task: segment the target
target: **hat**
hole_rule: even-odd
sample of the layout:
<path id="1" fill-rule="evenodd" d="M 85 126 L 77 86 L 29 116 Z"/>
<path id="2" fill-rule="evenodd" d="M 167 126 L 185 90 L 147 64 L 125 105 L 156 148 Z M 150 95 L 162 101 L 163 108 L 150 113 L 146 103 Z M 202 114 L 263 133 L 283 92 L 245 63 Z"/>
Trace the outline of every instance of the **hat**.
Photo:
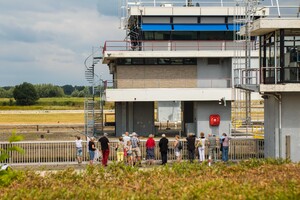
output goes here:
<path id="1" fill-rule="evenodd" d="M 166 137 L 166 135 L 164 134 L 162 134 L 162 137 Z"/>
<path id="2" fill-rule="evenodd" d="M 132 136 L 137 136 L 136 132 L 134 132 L 133 131 Z"/>

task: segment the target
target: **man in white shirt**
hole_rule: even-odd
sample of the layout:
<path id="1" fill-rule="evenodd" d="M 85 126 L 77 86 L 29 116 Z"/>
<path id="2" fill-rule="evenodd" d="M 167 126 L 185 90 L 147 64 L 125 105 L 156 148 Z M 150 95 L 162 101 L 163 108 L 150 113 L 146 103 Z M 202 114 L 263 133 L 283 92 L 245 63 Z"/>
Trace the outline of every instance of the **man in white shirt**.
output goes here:
<path id="1" fill-rule="evenodd" d="M 82 157 L 83 153 L 82 146 L 82 141 L 80 137 L 81 136 L 77 136 L 77 140 L 75 141 L 76 147 L 76 152 L 78 164 L 81 164 L 82 162 Z"/>
<path id="2" fill-rule="evenodd" d="M 125 132 L 125 135 L 123 137 L 124 144 L 126 145 L 128 141 L 132 140 L 131 139 L 129 135 L 129 132 Z"/>

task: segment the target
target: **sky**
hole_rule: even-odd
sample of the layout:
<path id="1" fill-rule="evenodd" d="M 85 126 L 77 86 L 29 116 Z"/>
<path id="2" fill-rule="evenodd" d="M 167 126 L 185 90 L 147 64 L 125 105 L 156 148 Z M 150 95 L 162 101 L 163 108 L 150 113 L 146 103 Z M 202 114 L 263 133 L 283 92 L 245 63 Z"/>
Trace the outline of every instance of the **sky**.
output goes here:
<path id="1" fill-rule="evenodd" d="M 48 83 L 61 86 L 66 84 L 77 85 L 89 85 L 85 78 L 84 73 L 85 69 L 84 60 L 92 53 L 92 49 L 99 49 L 100 46 L 104 46 L 105 40 L 122 40 L 126 37 L 124 31 L 119 29 L 118 9 L 119 7 L 118 0 L 0 0 L 0 87 L 7 86 L 12 86 L 27 82 L 34 84 L 39 84 Z M 99 63 L 95 68 L 95 72 L 104 79 L 111 79 L 107 66 Z M 290 4 L 299 4 L 299 0 L 285 0 L 284 2 Z M 284 0 L 279 0 L 280 4 Z"/>
<path id="2" fill-rule="evenodd" d="M 118 8 L 117 0 L 0 0 L 0 87 L 7 86 L 12 86 L 27 82 L 34 84 L 48 83 L 61 86 L 66 84 L 77 85 L 90 85 L 85 79 L 85 70 L 84 61 L 92 52 L 93 47 L 96 51 L 107 40 L 123 40 L 125 35 L 124 31 L 119 29 Z M 100 64 L 96 64 L 96 73 L 106 79 L 110 79 L 107 66 Z"/>

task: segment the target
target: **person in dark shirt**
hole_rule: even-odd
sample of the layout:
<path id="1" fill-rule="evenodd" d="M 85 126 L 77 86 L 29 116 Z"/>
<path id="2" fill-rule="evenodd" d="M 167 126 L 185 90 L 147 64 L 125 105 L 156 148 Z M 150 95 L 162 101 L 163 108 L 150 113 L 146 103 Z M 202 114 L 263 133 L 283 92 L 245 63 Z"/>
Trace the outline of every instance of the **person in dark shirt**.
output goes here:
<path id="1" fill-rule="evenodd" d="M 95 154 L 96 147 L 95 146 L 95 142 L 94 144 L 95 138 L 93 137 L 91 137 L 89 142 L 88 145 L 90 159 L 89 161 L 90 165 L 93 165 L 93 162 Z"/>
<path id="2" fill-rule="evenodd" d="M 167 162 L 168 145 L 168 139 L 167 139 L 165 134 L 162 134 L 162 137 L 159 142 L 159 146 L 161 154 L 162 164 L 163 165 L 165 165 Z"/>
<path id="3" fill-rule="evenodd" d="M 107 166 L 107 163 L 110 150 L 109 149 L 109 141 L 107 137 L 107 135 L 109 134 L 105 133 L 104 134 L 99 140 L 101 148 L 102 154 L 102 164 L 103 166 Z"/>
<path id="4" fill-rule="evenodd" d="M 187 138 L 187 146 L 188 154 L 188 158 L 190 162 L 193 162 L 195 158 L 195 143 L 196 139 L 194 134 L 193 133 L 189 133 L 188 137 Z"/>

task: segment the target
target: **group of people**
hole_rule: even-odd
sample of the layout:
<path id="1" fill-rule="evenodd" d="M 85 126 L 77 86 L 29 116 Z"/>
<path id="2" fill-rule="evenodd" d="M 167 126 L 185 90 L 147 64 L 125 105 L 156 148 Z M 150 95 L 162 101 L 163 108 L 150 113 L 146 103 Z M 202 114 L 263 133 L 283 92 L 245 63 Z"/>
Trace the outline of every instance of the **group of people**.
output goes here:
<path id="1" fill-rule="evenodd" d="M 120 137 L 118 142 L 115 146 L 111 146 L 106 132 L 99 140 L 100 146 L 101 146 L 102 160 L 102 165 L 107 167 L 108 157 L 110 152 L 110 148 L 114 148 L 117 153 L 117 161 L 125 163 L 132 166 L 138 164 L 136 165 L 141 165 L 141 156 L 140 141 L 135 132 L 133 132 L 130 136 L 128 132 L 124 132 L 126 133 L 121 137 Z M 198 152 L 199 161 L 201 162 L 205 161 L 205 151 L 206 145 L 208 148 L 209 159 L 216 161 L 217 157 L 217 148 L 220 147 L 220 151 L 222 151 L 222 159 L 224 162 L 228 161 L 229 140 L 231 139 L 224 132 L 220 138 L 217 138 L 214 134 L 209 134 L 207 139 L 202 131 L 199 138 L 196 138 L 195 134 L 188 134 L 187 139 L 186 137 L 187 145 L 188 158 L 191 163 L 195 160 L 195 153 Z M 155 156 L 155 151 L 156 143 L 154 139 L 154 135 L 150 134 L 145 144 L 146 148 L 146 156 L 147 164 L 151 165 L 154 164 Z M 166 164 L 168 160 L 169 141 L 163 133 L 158 145 L 161 155 L 162 165 Z M 175 135 L 175 141 L 170 145 L 173 147 L 177 162 L 180 162 L 182 158 L 182 151 L 183 147 L 182 142 L 179 135 Z M 92 165 L 94 161 L 97 156 L 98 150 L 95 145 L 95 137 L 90 137 L 88 144 L 88 148 L 90 159 L 89 163 Z M 82 163 L 82 140 L 77 136 L 76 145 L 76 151 L 78 163 Z"/>
<path id="2" fill-rule="evenodd" d="M 217 157 L 217 150 L 219 146 L 221 153 L 222 151 L 222 160 L 227 163 L 228 159 L 229 142 L 230 138 L 229 138 L 226 133 L 223 133 L 221 137 L 219 138 L 212 134 L 208 134 L 208 139 L 206 139 L 203 132 L 201 132 L 198 140 L 196 140 L 196 138 L 194 134 L 189 134 L 188 138 L 187 136 L 187 141 L 188 157 L 191 162 L 195 159 L 195 151 L 198 151 L 199 159 L 200 163 L 201 162 L 205 161 L 205 151 L 206 143 L 207 143 L 209 159 L 216 161 Z"/>

